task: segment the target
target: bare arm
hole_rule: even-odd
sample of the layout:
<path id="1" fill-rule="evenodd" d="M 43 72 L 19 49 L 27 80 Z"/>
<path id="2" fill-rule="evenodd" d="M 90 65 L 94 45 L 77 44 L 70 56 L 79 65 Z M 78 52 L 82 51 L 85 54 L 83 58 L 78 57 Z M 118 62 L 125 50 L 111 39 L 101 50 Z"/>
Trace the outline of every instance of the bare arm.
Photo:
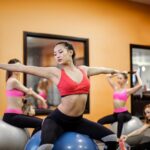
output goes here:
<path id="1" fill-rule="evenodd" d="M 40 100 L 41 101 L 44 108 L 47 108 L 46 100 L 41 96 L 35 92 L 31 89 L 30 90 L 29 95 L 34 97 L 36 100 Z"/>
<path id="2" fill-rule="evenodd" d="M 12 79 L 9 81 L 7 82 L 11 82 L 12 86 L 12 88 L 13 88 L 23 91 L 26 95 L 31 96 L 32 96 L 37 99 L 41 101 L 42 101 L 42 102 L 45 107 L 46 103 L 45 102 L 46 100 L 35 92 L 30 88 L 27 88 L 21 83 L 16 79 Z"/>
<path id="3" fill-rule="evenodd" d="M 128 139 L 126 138 L 130 138 L 129 137 L 138 135 L 145 131 L 146 129 L 150 127 L 150 125 L 146 124 L 145 123 L 142 127 L 132 132 L 127 135 L 123 135 L 121 138 L 121 139 L 126 140 Z"/>
<path id="4" fill-rule="evenodd" d="M 133 87 L 128 89 L 127 91 L 128 95 L 132 94 L 139 90 L 142 86 L 142 81 L 139 75 L 138 74 L 137 72 L 136 75 L 138 83 Z"/>
<path id="5" fill-rule="evenodd" d="M 102 67 L 94 67 L 82 66 L 86 71 L 88 76 L 90 76 L 102 74 L 114 74 L 120 72 L 118 70 L 110 68 Z"/>
<path id="6" fill-rule="evenodd" d="M 21 64 L 0 64 L 0 69 L 8 70 L 9 71 L 13 71 L 26 73 L 34 75 L 41 77 L 47 78 L 49 79 L 55 77 L 57 77 L 57 73 L 55 73 L 59 71 L 58 70 L 56 67 L 40 67 L 32 66 L 28 66 Z"/>
<path id="7" fill-rule="evenodd" d="M 116 88 L 117 88 L 115 83 L 112 81 L 112 77 L 114 77 L 118 74 L 111 75 L 110 73 L 108 76 L 107 74 L 107 78 L 108 82 L 113 89 L 116 90 Z"/>

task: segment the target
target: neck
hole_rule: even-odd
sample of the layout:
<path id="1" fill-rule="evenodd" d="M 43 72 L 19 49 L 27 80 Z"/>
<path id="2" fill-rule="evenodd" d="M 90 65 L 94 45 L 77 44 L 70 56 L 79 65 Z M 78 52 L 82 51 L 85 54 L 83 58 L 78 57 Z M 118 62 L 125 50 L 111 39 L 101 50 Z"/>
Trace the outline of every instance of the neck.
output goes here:
<path id="1" fill-rule="evenodd" d="M 14 74 L 10 77 L 12 77 L 15 78 L 19 80 L 19 76 Z"/>
<path id="2" fill-rule="evenodd" d="M 126 85 L 119 85 L 120 90 L 121 89 L 125 89 L 126 87 Z"/>
<path id="3" fill-rule="evenodd" d="M 64 64 L 63 63 L 62 68 L 68 70 L 73 70 L 77 67 L 72 63 L 67 63 L 69 64 Z"/>

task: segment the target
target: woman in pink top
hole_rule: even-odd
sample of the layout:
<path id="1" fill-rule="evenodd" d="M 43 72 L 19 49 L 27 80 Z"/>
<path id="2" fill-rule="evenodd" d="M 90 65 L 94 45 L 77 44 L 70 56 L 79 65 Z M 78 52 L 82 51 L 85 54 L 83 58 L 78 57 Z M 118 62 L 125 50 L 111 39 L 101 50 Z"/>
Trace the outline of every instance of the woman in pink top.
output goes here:
<path id="1" fill-rule="evenodd" d="M 46 79 L 40 79 L 38 83 L 37 90 L 38 94 L 46 100 L 47 100 L 48 96 L 48 80 Z M 43 106 L 40 100 L 37 101 L 38 105 L 38 108 L 42 109 L 40 108 L 46 108 L 44 107 Z M 46 107 L 48 108 L 48 104 Z"/>
<path id="2" fill-rule="evenodd" d="M 113 96 L 114 113 L 110 115 L 104 117 L 98 120 L 98 123 L 103 125 L 106 124 L 110 124 L 115 122 L 118 121 L 117 136 L 119 139 L 122 133 L 123 123 L 130 120 L 131 119 L 131 115 L 128 111 L 126 105 L 127 100 L 129 96 L 139 90 L 142 86 L 142 82 L 140 77 L 137 72 L 136 74 L 137 80 L 138 83 L 134 86 L 135 87 L 129 88 L 126 87 L 128 78 L 127 73 L 121 73 L 113 75 L 108 75 L 108 77 L 107 78 L 110 85 L 114 91 Z M 116 83 L 112 81 L 112 77 L 115 77 L 113 76 L 117 76 L 117 83 Z"/>
<path id="3" fill-rule="evenodd" d="M 7 75 L 6 80 L 7 80 L 6 87 L 7 105 L 7 107 L 3 117 L 3 120 L 8 123 L 14 126 L 22 128 L 35 128 L 33 132 L 33 134 L 39 130 L 41 129 L 42 119 L 41 119 L 31 116 L 34 115 L 34 111 L 32 110 L 29 111 L 27 115 L 25 115 L 23 110 L 24 106 L 24 101 L 23 99 L 28 96 L 32 96 L 41 101 L 45 107 L 45 100 L 40 96 L 30 89 L 26 88 L 19 80 L 20 80 L 20 74 L 19 72 L 15 72 L 7 71 Z M 20 64 L 20 61 L 17 59 L 12 59 L 7 63 L 12 64 Z"/>

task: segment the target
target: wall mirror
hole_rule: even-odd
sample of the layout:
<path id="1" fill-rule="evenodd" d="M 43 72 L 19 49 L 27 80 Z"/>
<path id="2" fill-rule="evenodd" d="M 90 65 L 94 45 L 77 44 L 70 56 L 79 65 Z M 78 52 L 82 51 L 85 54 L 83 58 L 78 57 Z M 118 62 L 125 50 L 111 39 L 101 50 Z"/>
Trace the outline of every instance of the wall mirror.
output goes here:
<path id="1" fill-rule="evenodd" d="M 131 71 L 133 71 L 137 70 L 142 80 L 143 84 L 142 88 L 138 91 L 132 95 L 131 100 L 131 108 L 132 114 L 137 116 L 142 117 L 143 115 L 143 109 L 146 104 L 150 103 L 150 46 L 146 46 L 138 45 L 131 44 L 130 47 L 130 51 L 131 67 Z M 133 73 L 131 76 L 131 86 L 134 86 L 137 82 L 136 77 Z"/>
<path id="2" fill-rule="evenodd" d="M 89 65 L 89 41 L 87 38 L 83 38 L 66 36 L 49 34 L 36 33 L 28 32 L 24 32 L 24 64 L 28 65 L 39 66 L 43 66 L 45 67 L 50 66 L 54 66 L 58 67 L 56 64 L 56 63 L 53 56 L 53 51 L 54 45 L 58 42 L 64 41 L 68 41 L 73 44 L 74 47 L 76 51 L 76 57 L 75 62 L 77 66 L 80 65 Z M 49 106 L 57 106 L 60 102 L 60 96 L 56 86 L 52 83 L 49 80 L 48 82 L 48 92 L 47 101 Z M 24 79 L 25 85 L 28 87 L 32 87 L 36 92 L 37 90 L 37 88 L 41 79 L 38 77 L 31 75 L 24 75 Z M 85 113 L 89 113 L 89 103 L 90 105 L 89 98 L 88 99 L 86 108 Z M 35 106 L 37 106 L 36 102 L 33 100 L 32 100 Z"/>

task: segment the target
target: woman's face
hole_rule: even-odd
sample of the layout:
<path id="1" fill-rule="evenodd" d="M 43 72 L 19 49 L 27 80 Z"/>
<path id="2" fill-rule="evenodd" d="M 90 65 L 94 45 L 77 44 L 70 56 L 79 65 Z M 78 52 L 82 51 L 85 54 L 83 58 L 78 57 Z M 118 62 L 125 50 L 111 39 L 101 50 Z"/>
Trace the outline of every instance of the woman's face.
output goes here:
<path id="1" fill-rule="evenodd" d="M 117 82 L 119 85 L 123 85 L 127 82 L 127 78 L 126 80 L 122 74 L 118 74 L 117 78 Z"/>
<path id="2" fill-rule="evenodd" d="M 56 45 L 54 49 L 54 55 L 55 59 L 58 64 L 66 64 L 71 61 L 72 61 L 72 52 L 71 54 L 72 51 L 71 50 L 67 50 L 67 48 L 64 48 L 66 47 L 62 44 L 58 44 L 60 45 Z"/>
<path id="3" fill-rule="evenodd" d="M 146 108 L 145 111 L 145 115 L 148 120 L 150 120 L 150 108 Z"/>

